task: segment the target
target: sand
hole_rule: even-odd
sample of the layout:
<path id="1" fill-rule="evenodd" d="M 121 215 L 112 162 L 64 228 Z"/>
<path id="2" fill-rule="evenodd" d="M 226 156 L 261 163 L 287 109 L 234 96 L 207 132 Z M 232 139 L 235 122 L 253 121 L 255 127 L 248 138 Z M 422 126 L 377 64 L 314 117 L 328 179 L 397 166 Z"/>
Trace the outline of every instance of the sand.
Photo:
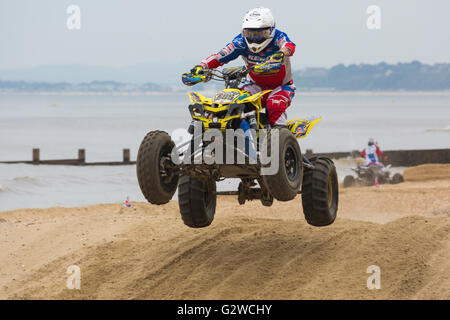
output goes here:
<path id="1" fill-rule="evenodd" d="M 404 173 L 405 180 L 412 181 L 438 180 L 443 179 L 445 180 L 450 179 L 450 166 L 443 164 L 426 164 L 406 169 Z"/>
<path id="2" fill-rule="evenodd" d="M 333 225 L 321 228 L 310 227 L 303 218 L 300 197 L 285 203 L 275 202 L 271 208 L 263 207 L 258 200 L 240 206 L 234 196 L 219 197 L 215 220 L 209 228 L 191 229 L 182 224 L 176 200 L 162 207 L 144 203 L 132 203 L 133 208 L 126 208 L 121 204 L 99 205 L 75 208 L 26 209 L 0 213 L 0 299 L 360 299 L 450 299 L 450 165 L 409 168 L 405 173 L 406 182 L 398 185 L 383 185 L 379 187 L 341 188 L 338 218 Z M 67 268 L 72 265 L 80 266 L 81 273 L 81 290 L 66 289 Z M 371 264 L 381 267 L 381 290 L 368 290 L 366 283 L 368 276 L 367 269 Z"/>

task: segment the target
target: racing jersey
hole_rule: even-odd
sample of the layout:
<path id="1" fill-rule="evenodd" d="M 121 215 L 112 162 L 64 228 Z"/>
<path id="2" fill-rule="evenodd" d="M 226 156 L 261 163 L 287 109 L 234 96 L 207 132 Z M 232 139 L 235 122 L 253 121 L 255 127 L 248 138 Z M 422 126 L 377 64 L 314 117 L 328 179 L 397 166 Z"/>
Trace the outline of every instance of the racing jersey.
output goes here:
<path id="1" fill-rule="evenodd" d="M 247 67 L 264 62 L 267 58 L 284 47 L 289 48 L 292 56 L 295 50 L 295 45 L 284 32 L 277 29 L 275 31 L 274 37 L 267 47 L 258 53 L 253 53 L 248 47 L 244 37 L 240 34 L 235 37 L 230 43 L 217 53 L 214 54 L 205 59 L 201 62 L 201 66 L 211 69 L 221 66 L 241 56 L 243 59 Z M 286 56 L 283 64 L 278 72 L 265 74 L 250 72 L 249 74 L 251 79 L 257 84 L 264 88 L 273 89 L 281 85 L 285 85 L 292 82 L 292 73 L 291 69 L 290 58 Z"/>
<path id="2" fill-rule="evenodd" d="M 367 160 L 365 161 L 375 162 L 379 162 L 378 155 L 382 157 L 383 153 L 377 145 L 372 145 L 367 147 L 359 154 Z"/>

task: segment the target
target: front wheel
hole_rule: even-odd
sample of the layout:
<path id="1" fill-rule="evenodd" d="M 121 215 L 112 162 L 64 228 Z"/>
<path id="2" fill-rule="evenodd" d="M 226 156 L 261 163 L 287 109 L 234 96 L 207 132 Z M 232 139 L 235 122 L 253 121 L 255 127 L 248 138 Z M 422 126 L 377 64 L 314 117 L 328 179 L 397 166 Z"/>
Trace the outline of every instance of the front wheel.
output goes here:
<path id="1" fill-rule="evenodd" d="M 194 228 L 200 228 L 208 226 L 211 224 L 214 218 L 216 207 L 216 200 L 217 196 L 216 191 L 216 184 L 215 180 L 208 178 L 201 179 L 188 176 L 180 176 L 178 194 L 180 214 L 185 225 Z"/>
<path id="2" fill-rule="evenodd" d="M 303 211 L 306 219 L 309 224 L 315 226 L 326 226 L 332 224 L 336 218 L 338 207 L 338 182 L 336 169 L 332 160 L 327 158 L 312 158 L 311 161 L 314 165 L 314 169 L 306 169 L 303 177 L 302 198 Z"/>
<path id="3" fill-rule="evenodd" d="M 355 178 L 353 176 L 349 175 L 345 177 L 343 182 L 343 186 L 344 188 L 351 187 L 355 185 Z"/>
<path id="4" fill-rule="evenodd" d="M 385 184 L 389 181 L 388 177 L 387 177 L 384 175 L 379 175 L 377 178 L 378 183 L 381 184 Z"/>
<path id="5" fill-rule="evenodd" d="M 140 188 L 143 194 L 148 201 L 153 204 L 164 204 L 170 201 L 176 191 L 178 182 L 178 175 L 175 171 L 175 166 L 171 160 L 171 152 L 175 145 L 169 135 L 163 131 L 150 131 L 145 137 L 140 145 L 137 157 L 136 166 L 137 176 Z"/>
<path id="6" fill-rule="evenodd" d="M 267 150 L 268 163 L 263 164 L 263 169 L 267 170 L 265 174 L 262 172 L 264 182 L 268 189 L 275 199 L 282 201 L 288 201 L 294 199 L 300 190 L 303 174 L 302 156 L 299 144 L 293 134 L 286 128 L 280 128 L 269 131 L 263 145 L 263 152 Z M 272 141 L 277 136 L 275 130 L 278 130 L 278 141 Z M 269 172 L 273 170 L 275 172 Z"/>

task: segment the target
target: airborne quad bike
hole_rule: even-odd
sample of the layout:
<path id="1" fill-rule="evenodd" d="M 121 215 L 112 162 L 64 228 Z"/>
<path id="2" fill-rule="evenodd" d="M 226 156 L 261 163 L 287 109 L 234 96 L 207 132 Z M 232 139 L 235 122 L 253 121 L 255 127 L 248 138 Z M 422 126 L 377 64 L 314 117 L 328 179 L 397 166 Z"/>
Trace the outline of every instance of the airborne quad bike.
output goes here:
<path id="1" fill-rule="evenodd" d="M 245 163 L 224 164 L 186 161 L 178 162 L 173 160 L 173 154 L 184 155 L 184 159 L 195 157 L 194 152 L 191 147 L 181 153 L 169 135 L 163 131 L 152 131 L 147 134 L 140 145 L 137 158 L 137 177 L 141 191 L 150 203 L 160 205 L 169 202 L 178 188 L 178 202 L 182 219 L 187 226 L 197 228 L 209 226 L 212 222 L 215 214 L 217 197 L 216 182 L 228 178 L 239 178 L 238 200 L 241 205 L 248 200 L 259 199 L 264 206 L 271 206 L 274 198 L 280 201 L 288 201 L 294 199 L 301 192 L 303 211 L 307 222 L 314 226 L 324 226 L 332 224 L 336 217 L 338 206 L 338 183 L 336 169 L 332 160 L 324 157 L 312 157 L 308 159 L 302 154 L 296 138 L 305 137 L 321 118 L 295 119 L 289 121 L 285 127 L 271 127 L 261 101 L 264 95 L 268 94 L 273 90 L 266 90 L 252 95 L 247 91 L 239 89 L 239 85 L 245 80 L 251 68 L 237 67 L 220 70 L 207 70 L 201 75 L 183 74 L 183 82 L 188 85 L 211 80 L 211 79 L 225 81 L 225 89 L 217 93 L 212 100 L 197 93 L 189 92 L 191 103 L 188 108 L 194 123 L 201 127 L 201 134 L 215 128 L 225 136 L 229 129 L 237 130 L 242 127 L 243 122 L 253 122 L 257 140 L 263 139 L 269 154 L 278 155 L 278 170 L 274 174 L 264 175 L 261 171 L 268 165 L 259 160 L 260 150 L 257 150 L 257 159 L 251 164 L 248 145 L 244 148 L 232 145 L 233 152 L 243 154 L 245 159 Z M 271 138 L 276 131 L 280 148 L 271 149 Z M 201 153 L 212 142 L 202 139 L 199 147 Z M 196 138 L 194 133 L 190 142 L 193 147 Z M 253 68 L 265 68 L 264 63 Z"/>
<path id="2" fill-rule="evenodd" d="M 349 175 L 344 178 L 343 185 L 344 188 L 355 186 L 373 186 L 377 180 L 379 184 L 391 183 L 389 184 L 396 184 L 404 182 L 404 177 L 399 173 L 395 173 L 391 178 L 389 170 L 390 166 L 389 164 L 387 167 L 383 168 L 376 166 L 369 166 L 367 167 L 363 166 L 359 166 L 356 168 L 351 169 L 356 173 L 357 177 Z"/>

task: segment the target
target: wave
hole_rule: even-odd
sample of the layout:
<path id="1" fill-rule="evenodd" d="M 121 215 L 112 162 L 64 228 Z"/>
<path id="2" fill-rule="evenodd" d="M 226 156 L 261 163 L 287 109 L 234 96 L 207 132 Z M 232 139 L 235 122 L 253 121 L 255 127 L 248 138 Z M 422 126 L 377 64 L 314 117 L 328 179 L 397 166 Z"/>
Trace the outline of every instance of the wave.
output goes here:
<path id="1" fill-rule="evenodd" d="M 426 132 L 450 132 L 450 126 L 447 126 L 447 127 L 439 129 L 428 129 L 424 131 Z"/>
<path id="2" fill-rule="evenodd" d="M 33 184 L 37 184 L 39 183 L 39 179 L 27 176 L 23 176 L 21 177 L 17 177 L 13 178 L 13 181 L 18 182 L 24 182 Z"/>
<path id="3" fill-rule="evenodd" d="M 333 159 L 333 160 L 335 163 L 336 164 L 346 165 L 353 166 L 364 163 L 364 159 L 362 158 L 353 158 L 349 157 L 347 158 Z"/>

